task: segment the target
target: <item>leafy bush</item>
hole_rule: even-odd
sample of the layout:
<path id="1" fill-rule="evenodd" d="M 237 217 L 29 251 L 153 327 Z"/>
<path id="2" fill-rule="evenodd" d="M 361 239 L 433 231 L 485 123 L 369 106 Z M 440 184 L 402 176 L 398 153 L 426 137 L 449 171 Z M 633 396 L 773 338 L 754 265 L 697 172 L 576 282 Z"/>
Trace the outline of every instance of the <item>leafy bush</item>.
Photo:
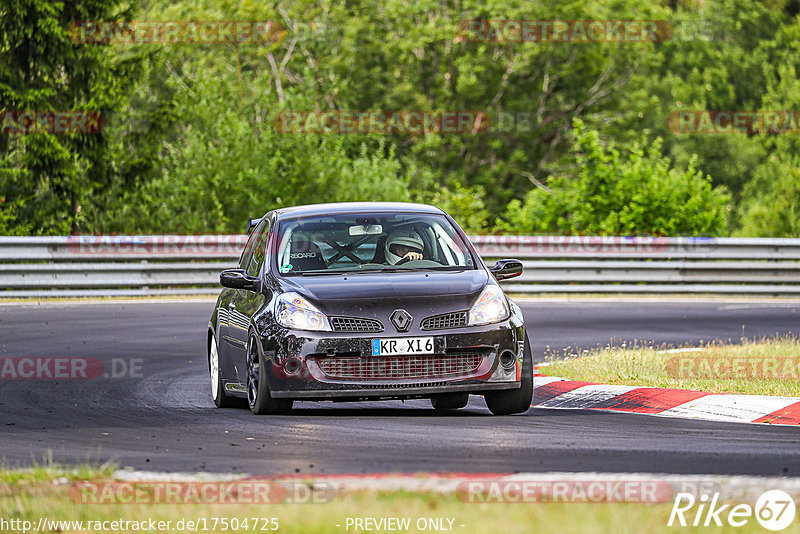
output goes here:
<path id="1" fill-rule="evenodd" d="M 450 186 L 438 187 L 431 193 L 424 193 L 419 196 L 419 201 L 437 206 L 445 211 L 453 217 L 466 233 L 473 235 L 477 235 L 487 232 L 489 214 L 484 203 L 485 191 L 480 186 L 472 188 L 466 187 L 457 182 Z"/>
<path id="2" fill-rule="evenodd" d="M 200 79 L 190 90 L 179 93 L 178 104 L 186 120 L 181 121 L 176 141 L 166 147 L 162 156 L 161 172 L 155 179 L 134 188 L 122 188 L 114 192 L 114 198 L 107 201 L 111 209 L 97 210 L 91 225 L 115 232 L 197 233 L 212 232 L 241 232 L 247 216 L 256 216 L 276 207 L 322 202 L 381 200 L 403 201 L 409 199 L 409 192 L 401 167 L 392 150 L 380 143 L 371 152 L 364 143 L 355 155 L 349 151 L 342 136 L 280 133 L 259 113 L 256 99 L 231 107 L 235 89 L 218 80 Z"/>
<path id="3" fill-rule="evenodd" d="M 766 164 L 762 165 L 744 191 L 742 203 L 739 209 L 740 221 L 740 228 L 737 232 L 738 235 L 754 237 L 779 237 L 783 236 L 800 237 L 800 158 L 791 155 L 782 157 L 773 155 Z"/>
<path id="4" fill-rule="evenodd" d="M 623 156 L 614 146 L 602 147 L 597 131 L 586 130 L 581 120 L 575 119 L 574 126 L 576 141 L 573 149 L 577 176 L 557 175 L 549 178 L 547 188 L 537 188 L 528 193 L 523 202 L 517 201 L 510 203 L 497 230 L 525 233 L 545 233 L 595 235 L 656 235 L 675 236 L 722 235 L 726 232 L 729 195 L 724 189 L 712 187 L 710 177 L 704 177 L 693 159 L 685 170 L 671 168 L 669 160 L 662 155 L 660 138 L 645 146 L 634 146 L 629 155 Z"/>
<path id="5" fill-rule="evenodd" d="M 12 204 L 6 201 L 5 197 L 0 197 L 0 235 L 20 235 L 18 236 L 30 235 L 31 229 L 29 226 L 19 224 L 17 220 L 18 218 L 18 209 L 16 204 Z"/>

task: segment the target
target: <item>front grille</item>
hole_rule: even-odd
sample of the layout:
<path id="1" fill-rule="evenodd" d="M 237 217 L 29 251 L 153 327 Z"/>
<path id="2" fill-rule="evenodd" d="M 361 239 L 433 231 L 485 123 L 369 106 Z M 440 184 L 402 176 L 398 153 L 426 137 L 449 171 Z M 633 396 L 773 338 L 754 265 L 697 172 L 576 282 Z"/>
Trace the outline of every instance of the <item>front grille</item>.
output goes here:
<path id="1" fill-rule="evenodd" d="M 331 317 L 330 319 L 332 328 L 334 331 L 341 332 L 379 332 L 383 330 L 382 322 L 372 319 L 349 317 Z"/>
<path id="2" fill-rule="evenodd" d="M 398 356 L 376 357 L 346 356 L 319 356 L 313 358 L 321 370 L 328 378 L 337 379 L 358 379 L 369 380 L 392 379 L 435 379 L 464 377 L 472 375 L 477 371 L 484 359 L 482 354 L 474 352 L 455 352 L 442 355 L 420 356 Z"/>
<path id="3" fill-rule="evenodd" d="M 467 322 L 467 312 L 461 311 L 428 317 L 423 320 L 420 327 L 424 330 L 437 330 L 454 328 L 466 326 Z"/>

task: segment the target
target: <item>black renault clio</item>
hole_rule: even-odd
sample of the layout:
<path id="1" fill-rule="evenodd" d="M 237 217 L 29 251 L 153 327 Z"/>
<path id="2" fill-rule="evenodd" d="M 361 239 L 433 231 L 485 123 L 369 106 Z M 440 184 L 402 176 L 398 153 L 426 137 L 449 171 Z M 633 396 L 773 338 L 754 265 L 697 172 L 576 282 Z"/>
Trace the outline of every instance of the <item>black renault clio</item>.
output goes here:
<path id="1" fill-rule="evenodd" d="M 533 386 L 532 356 L 520 308 L 507 298 L 496 281 L 521 275 L 523 265 L 517 260 L 501 260 L 488 269 L 458 225 L 442 210 L 429 205 L 398 203 L 336 203 L 277 209 L 247 223 L 248 238 L 237 269 L 223 271 L 219 277 L 223 288 L 208 324 L 207 348 L 213 398 L 217 407 L 231 406 L 245 398 L 255 414 L 287 413 L 295 400 L 359 401 L 363 400 L 429 398 L 437 411 L 464 408 L 470 394 L 483 395 L 492 414 L 524 413 L 531 405 Z"/>

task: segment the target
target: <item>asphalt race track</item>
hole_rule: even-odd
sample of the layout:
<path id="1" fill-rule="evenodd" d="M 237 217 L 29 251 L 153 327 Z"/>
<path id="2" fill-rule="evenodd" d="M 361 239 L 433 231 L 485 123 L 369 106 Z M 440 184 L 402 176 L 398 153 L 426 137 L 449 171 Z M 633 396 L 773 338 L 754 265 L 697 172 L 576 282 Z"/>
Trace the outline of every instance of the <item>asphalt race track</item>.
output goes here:
<path id="1" fill-rule="evenodd" d="M 800 429 L 697 421 L 582 411 L 531 410 L 525 415 L 493 418 L 478 397 L 456 416 L 436 416 L 427 401 L 346 404 L 299 403 L 291 416 L 258 417 L 243 409 L 216 410 L 210 398 L 204 350 L 205 329 L 213 302 L 205 301 L 175 302 L 58 303 L 39 305 L 0 305 L 0 357 L 82 356 L 126 361 L 141 359 L 141 376 L 87 380 L 0 380 L 0 458 L 8 466 L 28 465 L 44 460 L 50 449 L 56 462 L 106 462 L 153 471 L 245 472 L 255 474 L 409 472 L 500 472 L 583 471 L 787 475 L 800 476 Z M 544 300 L 523 303 L 536 359 L 542 359 L 547 347 L 559 351 L 571 346 L 586 347 L 639 340 L 678 346 L 712 339 L 731 340 L 800 331 L 800 301 L 566 301 Z"/>

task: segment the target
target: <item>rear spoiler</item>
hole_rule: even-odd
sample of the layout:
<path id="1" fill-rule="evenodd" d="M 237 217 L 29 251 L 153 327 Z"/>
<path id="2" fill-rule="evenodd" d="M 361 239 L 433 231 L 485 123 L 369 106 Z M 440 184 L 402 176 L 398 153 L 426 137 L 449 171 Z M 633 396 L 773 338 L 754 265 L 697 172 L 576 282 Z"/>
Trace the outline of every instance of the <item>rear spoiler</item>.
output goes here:
<path id="1" fill-rule="evenodd" d="M 258 218 L 254 219 L 251 217 L 249 217 L 247 222 L 245 231 L 245 235 L 249 234 L 251 230 L 255 227 L 261 222 L 262 218 Z"/>

